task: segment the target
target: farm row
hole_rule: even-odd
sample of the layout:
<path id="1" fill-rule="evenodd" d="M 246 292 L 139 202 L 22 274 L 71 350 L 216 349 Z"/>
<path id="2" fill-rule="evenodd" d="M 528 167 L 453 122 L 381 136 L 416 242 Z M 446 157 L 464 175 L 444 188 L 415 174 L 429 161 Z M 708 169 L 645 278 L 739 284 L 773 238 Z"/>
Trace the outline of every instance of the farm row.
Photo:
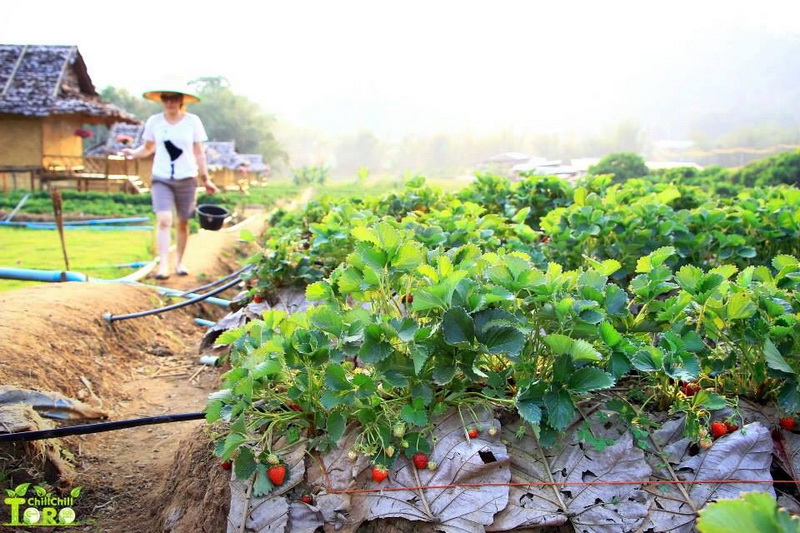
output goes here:
<path id="1" fill-rule="evenodd" d="M 502 444 L 532 439 L 545 450 L 572 441 L 603 449 L 605 432 L 587 412 L 588 406 L 621 428 L 612 441 L 629 434 L 631 447 L 655 454 L 660 446 L 651 438 L 666 416 L 681 415 L 679 430 L 670 429 L 688 450 L 708 454 L 746 438 L 770 437 L 759 429 L 779 423 L 787 430 L 800 407 L 798 378 L 800 250 L 800 190 L 787 186 L 740 190 L 736 196 L 717 200 L 698 188 L 642 179 L 614 185 L 608 176 L 594 177 L 574 187 L 554 178 L 532 176 L 516 184 L 487 174 L 455 195 L 424 186 L 424 179 L 410 180 L 405 191 L 378 198 L 313 202 L 300 213 L 278 213 L 254 262 L 250 306 L 259 306 L 284 288 L 303 288 L 312 307 L 290 315 L 274 309 L 242 328 L 223 333 L 217 343 L 230 344 L 232 369 L 224 376 L 223 389 L 210 398 L 207 421 L 223 420 L 216 451 L 223 461 L 232 460 L 238 479 L 253 479 L 256 496 L 280 490 L 291 451 L 298 447 L 335 455 L 345 441 L 352 461 L 366 460 L 360 479 L 377 484 L 390 471 L 396 479 L 408 461 L 434 472 L 442 420 L 459 420 L 461 440 L 498 439 L 506 430 L 482 412 L 488 406 L 515 429 Z M 640 517 L 658 531 L 692 526 L 694 515 L 678 524 L 677 511 L 661 522 L 647 512 Z M 754 423 L 751 405 L 776 405 L 776 412 Z M 692 502 L 699 507 L 721 495 L 711 492 Z M 357 436 L 349 437 L 352 424 L 359 426 Z"/>

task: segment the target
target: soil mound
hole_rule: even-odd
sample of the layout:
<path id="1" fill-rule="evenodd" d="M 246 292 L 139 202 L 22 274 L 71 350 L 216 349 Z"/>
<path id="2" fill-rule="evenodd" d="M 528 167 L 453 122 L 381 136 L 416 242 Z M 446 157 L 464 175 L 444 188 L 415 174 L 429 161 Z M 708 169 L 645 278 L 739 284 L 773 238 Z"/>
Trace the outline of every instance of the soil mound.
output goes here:
<path id="1" fill-rule="evenodd" d="M 0 383 L 29 389 L 57 391 L 71 397 L 81 398 L 87 396 L 113 397 L 120 382 L 128 378 L 132 368 L 139 364 L 143 352 L 155 355 L 170 355 L 181 349 L 181 339 L 172 332 L 186 326 L 185 321 L 168 315 L 159 315 L 108 324 L 102 317 L 104 311 L 116 314 L 130 313 L 162 306 L 162 300 L 154 290 L 146 287 L 103 283 L 66 283 L 54 285 L 36 286 L 0 294 Z"/>
<path id="2" fill-rule="evenodd" d="M 213 444 L 201 426 L 193 430 L 191 434 L 181 443 L 172 463 L 173 467 L 153 493 L 154 495 L 146 506 L 151 509 L 150 523 L 140 524 L 147 531 L 161 531 L 174 533 L 217 532 L 225 531 L 231 498 L 229 484 L 230 472 L 222 469 L 213 454 Z"/>

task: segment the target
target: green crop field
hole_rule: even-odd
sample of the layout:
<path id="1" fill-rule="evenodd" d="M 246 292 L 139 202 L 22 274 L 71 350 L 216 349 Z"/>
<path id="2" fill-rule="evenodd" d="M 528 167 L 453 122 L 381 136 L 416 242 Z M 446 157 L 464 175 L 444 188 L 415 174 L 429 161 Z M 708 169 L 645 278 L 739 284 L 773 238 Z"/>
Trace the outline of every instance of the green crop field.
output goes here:
<path id="1" fill-rule="evenodd" d="M 153 237 L 151 231 L 122 231 L 66 230 L 65 237 L 71 270 L 85 273 L 90 276 L 106 279 L 112 279 L 129 274 L 134 269 L 99 269 L 95 267 L 149 260 L 155 255 L 151 249 Z M 12 228 L 0 228 L 0 267 L 57 270 L 64 270 L 65 266 L 58 233 L 54 230 L 39 230 Z M 36 284 L 37 283 L 12 280 L 0 280 L 0 292 Z"/>
<path id="2" fill-rule="evenodd" d="M 496 470 L 510 468 L 502 482 L 541 479 L 502 465 L 476 476 L 469 455 L 454 450 L 490 448 L 503 456 L 525 457 L 562 482 L 577 460 L 587 465 L 600 455 L 629 458 L 639 471 L 625 470 L 623 459 L 594 473 L 598 480 L 612 471 L 622 479 L 668 479 L 658 445 L 695 450 L 673 460 L 676 470 L 736 479 L 740 471 L 709 472 L 715 456 L 735 457 L 737 466 L 761 460 L 759 475 L 769 479 L 773 439 L 789 442 L 800 408 L 800 260 L 800 189 L 783 183 L 751 188 L 728 180 L 725 192 L 679 182 L 672 173 L 615 182 L 612 175 L 590 175 L 573 184 L 551 176 L 523 176 L 516 182 L 486 173 L 458 191 L 444 190 L 415 177 L 396 189 L 387 184 L 383 194 L 346 196 L 354 184 L 326 184 L 315 188 L 321 194 L 298 211 L 276 213 L 262 239 L 248 296 L 256 305 L 300 288 L 312 305 L 305 311 L 270 310 L 246 326 L 224 332 L 216 342 L 230 345 L 231 368 L 207 409 L 207 422 L 223 421 L 215 452 L 223 462 L 233 460 L 238 478 L 254 477 L 257 496 L 270 492 L 269 469 L 285 470 L 284 460 L 299 449 L 319 449 L 325 462 L 346 456 L 362 465 L 364 487 L 467 482 L 462 471 L 485 483 L 496 483 Z M 641 509 L 667 508 L 666 495 L 652 493 Z M 417 479 L 406 477 L 410 460 L 420 472 Z M 758 444 L 763 456 L 756 460 L 748 440 Z M 617 497 L 610 489 L 603 503 Z"/>

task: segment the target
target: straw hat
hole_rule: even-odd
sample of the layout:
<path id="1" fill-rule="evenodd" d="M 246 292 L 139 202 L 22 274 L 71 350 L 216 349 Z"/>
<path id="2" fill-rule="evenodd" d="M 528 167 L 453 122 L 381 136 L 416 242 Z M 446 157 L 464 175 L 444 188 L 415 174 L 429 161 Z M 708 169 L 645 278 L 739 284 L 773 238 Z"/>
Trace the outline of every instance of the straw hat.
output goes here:
<path id="1" fill-rule="evenodd" d="M 163 86 L 164 88 L 147 91 L 143 93 L 143 98 L 157 102 L 161 102 L 161 95 L 164 93 L 183 94 L 183 103 L 188 104 L 195 103 L 200 101 L 200 97 L 191 90 L 185 86 L 168 84 Z"/>

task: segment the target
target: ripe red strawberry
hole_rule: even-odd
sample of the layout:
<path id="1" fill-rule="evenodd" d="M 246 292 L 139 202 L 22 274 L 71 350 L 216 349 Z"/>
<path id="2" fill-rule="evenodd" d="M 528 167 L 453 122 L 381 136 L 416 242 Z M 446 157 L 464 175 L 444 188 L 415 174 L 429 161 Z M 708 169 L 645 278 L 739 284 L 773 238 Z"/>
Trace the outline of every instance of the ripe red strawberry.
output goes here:
<path id="1" fill-rule="evenodd" d="M 232 465 L 231 461 L 225 461 L 221 463 L 220 466 L 222 469 L 227 471 L 231 470 L 232 466 Z"/>
<path id="2" fill-rule="evenodd" d="M 294 402 L 292 402 L 288 404 L 288 407 L 292 410 L 296 411 L 301 412 L 303 411 L 302 407 L 298 404 Z"/>
<path id="3" fill-rule="evenodd" d="M 313 500 L 312 496 L 308 494 L 305 494 L 301 496 L 300 500 L 301 502 L 309 505 L 313 505 Z"/>
<path id="4" fill-rule="evenodd" d="M 389 474 L 388 470 L 384 467 L 379 465 L 374 465 L 371 471 L 372 477 L 375 482 L 379 483 L 383 481 L 387 478 Z"/>
<path id="5" fill-rule="evenodd" d="M 739 429 L 739 426 L 728 421 L 725 421 L 724 423 L 729 434 Z"/>
<path id="6" fill-rule="evenodd" d="M 267 472 L 269 478 L 273 485 L 278 486 L 282 485 L 284 483 L 286 476 L 286 465 L 274 465 L 270 466 Z"/>
<path id="7" fill-rule="evenodd" d="M 253 297 L 253 302 L 258 304 L 262 302 L 262 298 L 261 295 L 257 294 Z"/>
<path id="8" fill-rule="evenodd" d="M 468 435 L 470 439 L 474 439 L 478 437 L 478 429 L 474 427 L 473 427 L 468 430 Z"/>
<path id="9" fill-rule="evenodd" d="M 429 459 L 428 455 L 419 451 L 418 453 L 414 454 L 412 458 L 413 463 L 418 470 L 422 470 L 427 468 Z"/>
<path id="10" fill-rule="evenodd" d="M 408 304 L 413 304 L 414 299 L 413 295 L 409 293 L 409 294 L 404 295 L 401 299 L 401 303 Z"/>
<path id="11" fill-rule="evenodd" d="M 714 422 L 710 425 L 710 430 L 711 434 L 714 439 L 721 437 L 728 433 L 728 431 L 724 423 L 718 421 Z"/>
<path id="12" fill-rule="evenodd" d="M 795 423 L 795 421 L 794 417 L 784 417 L 779 420 L 779 423 L 780 427 L 787 431 L 791 431 L 794 427 Z"/>
<path id="13" fill-rule="evenodd" d="M 689 397 L 693 396 L 702 389 L 699 383 L 693 382 L 689 382 L 682 384 L 681 389 L 684 394 Z"/>

